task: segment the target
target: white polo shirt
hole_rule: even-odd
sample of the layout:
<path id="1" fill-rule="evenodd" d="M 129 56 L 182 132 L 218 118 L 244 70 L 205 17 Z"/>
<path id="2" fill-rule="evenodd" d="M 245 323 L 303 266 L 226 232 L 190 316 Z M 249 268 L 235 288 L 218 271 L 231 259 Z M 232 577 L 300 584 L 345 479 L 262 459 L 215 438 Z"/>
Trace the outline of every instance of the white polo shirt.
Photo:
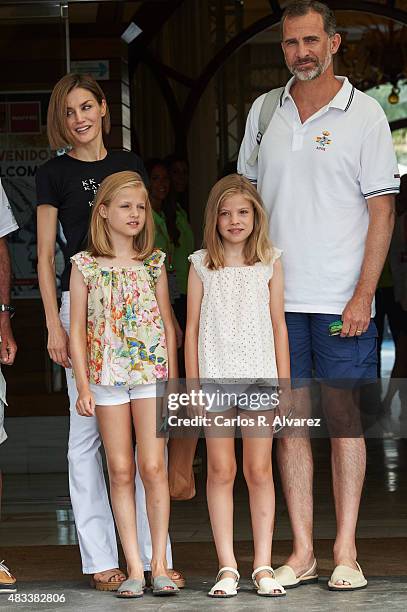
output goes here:
<path id="1" fill-rule="evenodd" d="M 344 84 L 331 102 L 302 123 L 290 91 L 294 78 L 288 82 L 281 96 L 279 105 L 262 140 L 257 166 L 249 166 L 247 162 L 256 143 L 260 110 L 265 94 L 256 99 L 248 116 L 245 134 L 239 153 L 238 172 L 256 183 L 269 216 L 271 242 L 283 250 L 283 262 L 285 277 L 285 310 L 296 312 L 341 314 L 352 295 L 360 275 L 369 220 L 366 200 L 372 197 L 399 192 L 398 169 L 389 126 L 383 110 L 375 100 L 354 88 L 345 77 L 336 77 Z"/>
<path id="2" fill-rule="evenodd" d="M 19 228 L 15 220 L 6 194 L 1 183 L 1 178 L 0 181 L 0 239 Z M 0 445 L 7 437 L 4 427 L 4 404 L 6 404 L 6 385 L 0 366 Z"/>

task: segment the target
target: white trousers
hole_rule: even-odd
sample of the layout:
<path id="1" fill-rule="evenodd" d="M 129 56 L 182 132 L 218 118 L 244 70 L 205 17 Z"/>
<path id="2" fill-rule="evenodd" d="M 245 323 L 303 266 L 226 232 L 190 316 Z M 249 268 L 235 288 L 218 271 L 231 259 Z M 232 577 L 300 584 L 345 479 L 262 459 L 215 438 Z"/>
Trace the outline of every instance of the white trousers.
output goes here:
<path id="1" fill-rule="evenodd" d="M 77 391 L 71 368 L 66 370 L 67 385 L 70 404 L 70 425 L 68 451 L 70 496 L 75 520 L 84 574 L 91 574 L 118 567 L 118 556 L 115 527 L 106 487 L 100 450 L 101 442 L 96 417 L 80 417 L 76 410 Z M 152 546 L 146 508 L 145 490 L 137 468 L 135 481 L 138 540 L 142 562 L 146 571 L 151 569 Z M 63 292 L 60 313 L 61 322 L 69 336 L 69 292 Z M 168 567 L 173 568 L 170 540 L 168 536 L 166 554 Z"/>

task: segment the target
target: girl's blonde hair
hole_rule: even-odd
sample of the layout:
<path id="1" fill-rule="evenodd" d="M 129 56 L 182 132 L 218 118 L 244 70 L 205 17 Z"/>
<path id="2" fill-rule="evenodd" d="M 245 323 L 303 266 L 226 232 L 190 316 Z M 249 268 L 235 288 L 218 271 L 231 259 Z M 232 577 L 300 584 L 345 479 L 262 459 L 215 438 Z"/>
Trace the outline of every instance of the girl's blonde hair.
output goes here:
<path id="1" fill-rule="evenodd" d="M 72 136 L 67 127 L 66 118 L 67 104 L 66 100 L 69 93 L 76 88 L 82 88 L 90 92 L 100 106 L 106 99 L 104 92 L 96 81 L 89 75 L 85 75 L 70 73 L 61 78 L 54 87 L 50 99 L 47 116 L 47 134 L 51 149 L 54 150 L 60 149 L 73 144 Z M 102 130 L 105 135 L 109 134 L 111 125 L 109 109 L 106 103 L 106 112 L 102 120 Z"/>
<path id="2" fill-rule="evenodd" d="M 268 219 L 260 195 L 251 183 L 244 177 L 237 174 L 231 174 L 218 181 L 213 187 L 209 195 L 205 213 L 204 245 L 207 250 L 206 263 L 209 269 L 218 269 L 224 267 L 224 249 L 221 237 L 217 228 L 219 208 L 226 199 L 235 195 L 241 195 L 253 205 L 254 217 L 254 223 L 253 230 L 244 246 L 244 256 L 246 265 L 252 265 L 257 262 L 270 263 L 272 247 L 268 235 Z"/>
<path id="3" fill-rule="evenodd" d="M 93 205 L 89 230 L 88 247 L 88 251 L 94 256 L 99 256 L 114 257 L 115 254 L 112 247 L 107 220 L 100 213 L 100 209 L 101 205 L 109 206 L 111 202 L 123 188 L 133 187 L 142 189 L 145 197 L 145 225 L 139 234 L 134 237 L 133 245 L 139 259 L 144 259 L 152 253 L 154 247 L 155 231 L 151 205 L 149 199 L 147 190 L 141 177 L 138 173 L 130 171 L 122 171 L 113 174 L 104 179 L 100 185 Z"/>

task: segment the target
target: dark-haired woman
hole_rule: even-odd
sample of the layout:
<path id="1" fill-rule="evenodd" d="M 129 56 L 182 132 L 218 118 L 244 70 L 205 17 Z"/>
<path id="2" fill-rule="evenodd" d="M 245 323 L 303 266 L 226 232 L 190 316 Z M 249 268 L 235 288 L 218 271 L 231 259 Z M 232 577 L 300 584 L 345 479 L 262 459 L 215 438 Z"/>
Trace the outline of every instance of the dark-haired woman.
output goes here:
<path id="1" fill-rule="evenodd" d="M 47 127 L 51 150 L 68 149 L 68 153 L 52 159 L 38 169 L 36 178 L 38 211 L 38 273 L 48 332 L 48 349 L 51 359 L 66 368 L 68 391 L 70 402 L 70 427 L 68 452 L 70 493 L 77 531 L 84 574 L 92 574 L 92 583 L 100 590 L 117 590 L 125 576 L 118 568 L 118 557 L 114 523 L 107 493 L 100 453 L 100 438 L 95 417 L 80 417 L 75 408 L 77 393 L 72 374 L 69 350 L 69 283 L 71 268 L 69 258 L 83 248 L 86 240 L 92 203 L 99 185 L 104 178 L 113 173 L 125 170 L 135 171 L 146 177 L 142 160 L 133 153 L 122 151 L 107 151 L 102 137 L 110 132 L 109 111 L 103 91 L 91 77 L 84 75 L 68 74 L 57 83 L 52 93 L 48 111 Z M 138 511 L 138 533 L 145 570 L 150 571 L 151 540 L 146 517 L 144 491 L 137 481 L 136 500 Z M 55 273 L 55 248 L 58 222 L 60 222 L 66 239 L 66 263 L 61 282 L 62 296 L 61 309 L 58 313 Z M 168 540 L 167 553 L 167 566 L 172 568 L 171 549 Z M 171 577 L 177 581 L 183 577 L 172 571 Z"/>
<path id="2" fill-rule="evenodd" d="M 188 257 L 194 250 L 194 237 L 185 211 L 176 200 L 175 194 L 171 189 L 170 177 L 166 164 L 160 160 L 151 160 L 146 164 L 149 176 L 150 196 L 156 228 L 156 246 L 167 253 L 170 292 L 176 317 L 183 331 L 185 331 L 186 319 L 186 303 L 187 285 L 189 264 Z M 172 272 L 175 278 L 171 279 Z"/>
<path id="3" fill-rule="evenodd" d="M 177 203 L 184 209 L 189 219 L 190 212 L 189 207 L 189 168 L 188 161 L 182 156 L 174 154 L 166 157 L 165 162 L 169 171 L 170 178 L 173 191 L 174 191 Z"/>

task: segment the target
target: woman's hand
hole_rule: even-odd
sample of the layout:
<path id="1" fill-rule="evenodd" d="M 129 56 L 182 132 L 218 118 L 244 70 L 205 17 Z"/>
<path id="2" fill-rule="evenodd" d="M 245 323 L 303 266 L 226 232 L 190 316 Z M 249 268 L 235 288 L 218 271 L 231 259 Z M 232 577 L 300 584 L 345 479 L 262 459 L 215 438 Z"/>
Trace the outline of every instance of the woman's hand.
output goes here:
<path id="1" fill-rule="evenodd" d="M 95 415 L 95 401 L 92 393 L 88 387 L 86 389 L 79 391 L 77 400 L 76 405 L 76 409 L 79 415 L 82 416 L 90 417 Z"/>
<path id="2" fill-rule="evenodd" d="M 69 342 L 69 337 L 60 323 L 56 325 L 48 328 L 48 342 L 47 346 L 50 358 L 56 363 L 66 368 L 71 368 Z"/>

